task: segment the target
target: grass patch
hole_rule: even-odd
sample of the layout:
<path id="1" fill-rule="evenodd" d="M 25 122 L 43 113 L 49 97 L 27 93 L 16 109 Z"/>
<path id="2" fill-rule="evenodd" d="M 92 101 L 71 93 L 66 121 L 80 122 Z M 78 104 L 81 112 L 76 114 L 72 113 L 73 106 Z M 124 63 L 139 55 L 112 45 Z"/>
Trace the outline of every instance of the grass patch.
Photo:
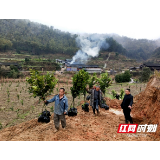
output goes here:
<path id="1" fill-rule="evenodd" d="M 105 93 L 105 96 L 111 99 L 115 99 L 113 97 L 113 95 L 107 93 L 106 95 Z"/>

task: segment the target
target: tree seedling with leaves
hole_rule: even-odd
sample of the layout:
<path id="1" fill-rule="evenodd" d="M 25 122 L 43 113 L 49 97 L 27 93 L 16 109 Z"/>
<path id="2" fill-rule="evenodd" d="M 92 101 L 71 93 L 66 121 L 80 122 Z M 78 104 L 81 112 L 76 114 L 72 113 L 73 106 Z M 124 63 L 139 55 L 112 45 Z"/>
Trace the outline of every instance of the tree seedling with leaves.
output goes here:
<path id="1" fill-rule="evenodd" d="M 20 101 L 21 103 L 23 107 L 23 99 Z"/>
<path id="2" fill-rule="evenodd" d="M 100 78 L 97 78 L 98 84 L 99 82 L 100 88 L 101 90 L 105 97 L 106 89 L 107 88 L 111 85 L 111 79 L 106 71 L 105 73 L 104 73 L 102 73 Z"/>
<path id="3" fill-rule="evenodd" d="M 120 94 L 120 99 L 123 99 L 124 95 L 124 89 L 121 89 Z"/>
<path id="4" fill-rule="evenodd" d="M 19 101 L 19 94 L 17 94 L 17 97 Z"/>
<path id="5" fill-rule="evenodd" d="M 70 88 L 72 96 L 72 103 L 74 108 L 74 101 L 77 96 L 79 96 L 80 92 L 80 90 L 78 90 L 79 88 L 77 85 L 77 74 L 75 74 L 72 78 L 73 86 L 71 87 Z"/>
<path id="6" fill-rule="evenodd" d="M 2 129 L 2 124 L 0 122 L 0 129 Z"/>
<path id="7" fill-rule="evenodd" d="M 17 113 L 17 119 L 19 117 L 19 113 L 20 109 L 18 109 L 14 111 Z"/>
<path id="8" fill-rule="evenodd" d="M 53 112 L 54 112 L 54 107 L 52 107 L 54 106 L 50 107 L 50 111 Z"/>
<path id="9" fill-rule="evenodd" d="M 110 91 L 112 92 L 113 99 L 114 98 L 115 98 L 117 93 L 116 92 L 115 90 Z"/>
<path id="10" fill-rule="evenodd" d="M 33 106 L 31 106 L 32 110 L 32 114 L 35 107 Z"/>
<path id="11" fill-rule="evenodd" d="M 7 89 L 7 94 L 9 100 L 10 93 L 8 87 Z"/>
<path id="12" fill-rule="evenodd" d="M 70 88 L 73 99 L 73 108 L 74 106 L 74 99 L 82 93 L 84 96 L 84 100 L 85 102 L 86 92 L 86 87 L 88 83 L 89 75 L 87 71 L 86 73 L 83 69 L 81 70 L 76 74 L 72 77 L 73 86 Z"/>
<path id="13" fill-rule="evenodd" d="M 11 111 L 14 111 L 14 103 L 12 101 L 12 106 L 10 107 Z"/>
<path id="14" fill-rule="evenodd" d="M 26 80 L 30 86 L 29 85 L 28 91 L 29 89 L 29 93 L 32 93 L 32 95 L 34 98 L 39 97 L 39 100 L 43 99 L 43 100 L 47 99 L 45 98 L 52 93 L 54 88 L 58 81 L 55 77 L 54 74 L 54 72 L 50 73 L 48 71 L 45 75 L 41 75 L 37 70 L 32 70 L 31 68 L 30 73 L 30 78 L 28 77 L 27 76 Z M 43 106 L 44 108 L 44 105 L 46 110 L 46 107 L 45 102 Z M 42 110 L 43 111 L 43 107 Z"/>
<path id="15" fill-rule="evenodd" d="M 91 75 L 88 81 L 89 89 L 91 89 L 97 82 L 97 76 L 95 72 L 92 77 Z"/>
<path id="16" fill-rule="evenodd" d="M 86 98 L 86 92 L 87 94 L 86 89 L 88 83 L 89 77 L 89 76 L 88 72 L 87 72 L 82 69 L 82 70 L 79 71 L 78 74 L 79 81 L 78 84 L 80 87 L 80 92 L 83 94 L 84 98 L 84 102 Z"/>

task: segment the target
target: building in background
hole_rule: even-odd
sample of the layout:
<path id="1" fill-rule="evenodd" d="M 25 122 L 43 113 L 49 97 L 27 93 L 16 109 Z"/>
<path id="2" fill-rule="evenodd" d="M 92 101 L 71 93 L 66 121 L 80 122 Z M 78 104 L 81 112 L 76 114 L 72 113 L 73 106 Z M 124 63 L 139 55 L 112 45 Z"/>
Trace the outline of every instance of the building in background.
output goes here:
<path id="1" fill-rule="evenodd" d="M 145 63 L 141 65 L 140 68 L 141 69 L 143 69 L 145 67 L 149 67 L 151 71 L 157 70 L 160 71 L 160 64 L 155 64 L 147 63 L 149 64 Z"/>
<path id="2" fill-rule="evenodd" d="M 65 64 L 66 68 L 66 71 L 78 71 L 82 69 L 84 69 L 86 72 L 91 73 L 101 73 L 102 71 L 102 69 L 97 65 L 93 65 L 79 64 L 71 64 L 67 63 Z"/>

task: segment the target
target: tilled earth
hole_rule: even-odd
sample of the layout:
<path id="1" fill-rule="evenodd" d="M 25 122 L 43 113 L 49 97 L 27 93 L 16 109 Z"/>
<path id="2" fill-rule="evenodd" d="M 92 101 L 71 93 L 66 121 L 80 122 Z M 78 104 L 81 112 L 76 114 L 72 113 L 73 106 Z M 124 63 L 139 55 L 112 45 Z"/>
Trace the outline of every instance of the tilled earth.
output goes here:
<path id="1" fill-rule="evenodd" d="M 60 126 L 60 130 L 58 132 L 54 133 L 53 115 L 51 116 L 51 120 L 49 124 L 43 123 L 38 123 L 37 119 L 29 120 L 31 121 L 24 122 L 15 126 L 9 127 L 1 130 L 0 133 L 0 140 L 3 141 L 147 141 L 145 140 L 149 141 L 158 140 L 154 138 L 152 134 L 143 133 L 129 134 L 125 133 L 121 134 L 122 133 L 117 133 L 118 127 L 120 123 L 124 123 L 124 119 L 122 111 L 119 109 L 112 109 L 108 110 L 100 109 L 100 115 L 94 117 L 90 106 L 90 112 L 83 112 L 80 106 L 78 107 L 78 115 L 75 117 L 70 117 L 66 116 L 67 126 L 65 130 L 63 130 Z M 139 122 L 135 120 L 137 119 L 133 119 L 135 123 Z"/>

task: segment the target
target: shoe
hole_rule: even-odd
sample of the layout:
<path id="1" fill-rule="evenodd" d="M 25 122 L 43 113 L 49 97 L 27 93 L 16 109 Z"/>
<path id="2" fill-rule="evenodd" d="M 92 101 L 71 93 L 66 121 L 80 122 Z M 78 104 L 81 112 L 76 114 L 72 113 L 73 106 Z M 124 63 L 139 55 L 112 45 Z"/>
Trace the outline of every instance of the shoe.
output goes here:
<path id="1" fill-rule="evenodd" d="M 64 130 L 67 128 L 63 127 L 61 128 Z"/>
<path id="2" fill-rule="evenodd" d="M 129 121 L 125 120 L 125 124 L 128 124 L 128 122 Z"/>

